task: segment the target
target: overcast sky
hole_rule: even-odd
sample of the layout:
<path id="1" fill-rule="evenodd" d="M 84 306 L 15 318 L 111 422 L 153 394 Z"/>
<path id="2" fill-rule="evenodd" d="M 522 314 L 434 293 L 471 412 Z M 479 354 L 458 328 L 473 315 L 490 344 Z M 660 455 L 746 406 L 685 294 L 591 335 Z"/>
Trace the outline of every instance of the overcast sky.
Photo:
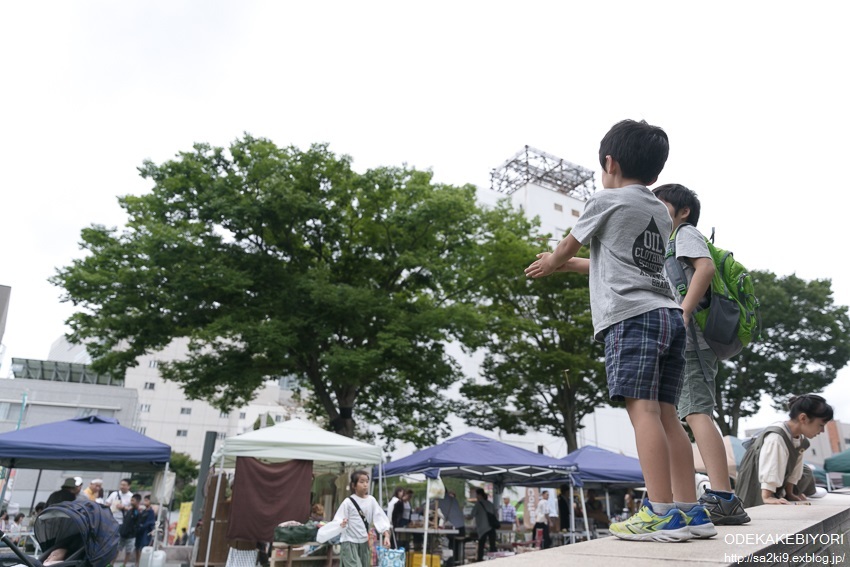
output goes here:
<path id="1" fill-rule="evenodd" d="M 832 280 L 837 303 L 850 304 L 850 274 L 845 261 L 850 117 L 847 72 L 850 46 L 847 2 L 514 2 L 376 2 L 138 1 L 102 2 L 21 0 L 0 2 L 0 284 L 13 286 L 5 339 L 6 357 L 45 359 L 51 343 L 66 330 L 63 322 L 72 312 L 46 278 L 78 256 L 80 229 L 94 222 L 119 227 L 124 220 L 115 196 L 149 190 L 135 169 L 147 158 L 161 162 L 201 141 L 224 146 L 247 132 L 284 145 L 329 142 L 333 151 L 352 155 L 356 169 L 404 163 L 433 170 L 438 181 L 489 188 L 489 172 L 527 144 L 598 171 L 598 141 L 612 124 L 624 118 L 644 119 L 667 130 L 671 143 L 670 159 L 658 183 L 681 182 L 699 193 L 704 208 L 699 228 L 717 227 L 717 245 L 732 249 L 749 268 Z M 846 368 L 826 393 L 841 420 L 850 421 L 850 372 Z M 754 421 L 771 422 L 775 416 L 768 411 Z"/>

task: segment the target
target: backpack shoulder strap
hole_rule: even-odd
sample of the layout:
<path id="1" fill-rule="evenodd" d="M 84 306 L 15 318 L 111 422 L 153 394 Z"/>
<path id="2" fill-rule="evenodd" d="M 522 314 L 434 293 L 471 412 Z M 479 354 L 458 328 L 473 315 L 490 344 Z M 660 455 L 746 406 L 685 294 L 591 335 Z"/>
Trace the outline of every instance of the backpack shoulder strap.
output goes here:
<path id="1" fill-rule="evenodd" d="M 349 496 L 349 499 L 355 507 L 357 511 L 364 523 L 367 533 L 369 530 L 369 524 L 364 513 L 356 501 L 354 500 L 352 496 Z"/>
<path id="2" fill-rule="evenodd" d="M 688 282 L 684 270 L 676 257 L 676 238 L 679 230 L 684 224 L 678 227 L 671 233 L 665 254 L 664 266 L 667 277 L 671 285 L 674 294 L 681 297 L 686 296 Z"/>

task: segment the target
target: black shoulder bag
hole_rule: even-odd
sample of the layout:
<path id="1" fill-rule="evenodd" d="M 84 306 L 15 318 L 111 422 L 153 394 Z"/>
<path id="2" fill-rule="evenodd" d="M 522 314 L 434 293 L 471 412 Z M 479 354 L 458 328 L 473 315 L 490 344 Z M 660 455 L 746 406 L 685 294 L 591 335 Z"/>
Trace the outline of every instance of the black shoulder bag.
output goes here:
<path id="1" fill-rule="evenodd" d="M 366 530 L 367 534 L 368 534 L 370 527 L 368 522 L 364 513 L 357 503 L 353 498 L 354 497 L 349 496 L 349 499 L 355 507 L 361 518 L 364 523 Z"/>

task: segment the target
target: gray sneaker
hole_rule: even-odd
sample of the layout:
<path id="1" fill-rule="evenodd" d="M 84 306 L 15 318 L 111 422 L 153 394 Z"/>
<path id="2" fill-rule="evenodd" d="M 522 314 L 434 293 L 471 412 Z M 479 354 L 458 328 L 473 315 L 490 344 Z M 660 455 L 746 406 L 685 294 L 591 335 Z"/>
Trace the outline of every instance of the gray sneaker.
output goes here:
<path id="1" fill-rule="evenodd" d="M 745 510 L 741 501 L 736 495 L 727 493 L 721 493 L 709 489 L 699 498 L 699 503 L 704 506 L 710 517 L 713 524 L 718 525 L 739 525 L 747 523 L 750 519 Z"/>

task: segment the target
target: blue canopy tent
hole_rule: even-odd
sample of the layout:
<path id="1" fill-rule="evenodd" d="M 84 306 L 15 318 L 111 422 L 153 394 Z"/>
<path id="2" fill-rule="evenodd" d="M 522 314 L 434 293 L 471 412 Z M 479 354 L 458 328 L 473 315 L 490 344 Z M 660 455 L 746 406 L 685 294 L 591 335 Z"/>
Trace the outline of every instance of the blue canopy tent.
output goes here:
<path id="1" fill-rule="evenodd" d="M 120 425 L 115 418 L 90 416 L 35 426 L 0 434 L 0 467 L 52 470 L 72 469 L 111 472 L 150 472 L 163 470 L 170 460 L 171 447 Z"/>
<path id="2" fill-rule="evenodd" d="M 644 485 L 644 479 L 638 459 L 626 456 L 594 446 L 589 445 L 574 451 L 560 460 L 564 464 L 577 466 L 582 481 L 586 483 L 594 483 L 630 485 Z"/>
<path id="3" fill-rule="evenodd" d="M 581 486 L 576 466 L 567 464 L 558 459 L 510 445 L 475 433 L 466 433 L 374 469 L 374 475 L 395 476 L 406 474 L 425 474 L 428 479 L 440 476 L 490 482 L 494 484 L 494 499 L 497 505 L 503 486 L 538 484 L 542 481 L 569 482 L 571 493 L 574 486 Z"/>
<path id="4" fill-rule="evenodd" d="M 581 485 L 576 473 L 577 468 L 554 458 L 517 447 L 474 433 L 468 433 L 447 440 L 434 446 L 421 450 L 401 459 L 383 465 L 383 476 L 390 476 L 431 472 L 431 478 L 436 477 L 434 470 L 438 470 L 440 476 L 492 482 L 495 486 L 516 485 L 543 480 L 571 480 L 577 485 Z M 381 474 L 377 466 L 374 474 Z"/>
<path id="5" fill-rule="evenodd" d="M 588 445 L 572 452 L 560 461 L 566 464 L 578 466 L 579 474 L 584 483 L 601 483 L 605 489 L 606 514 L 610 519 L 611 515 L 609 496 L 608 492 L 610 487 L 633 486 L 641 486 L 645 483 L 638 459 L 626 456 L 594 446 Z"/>
<path id="6" fill-rule="evenodd" d="M 29 427 L 0 434 L 0 467 L 46 470 L 92 470 L 106 472 L 146 472 L 167 471 L 171 455 L 171 447 L 123 426 L 113 417 L 90 416 Z"/>

